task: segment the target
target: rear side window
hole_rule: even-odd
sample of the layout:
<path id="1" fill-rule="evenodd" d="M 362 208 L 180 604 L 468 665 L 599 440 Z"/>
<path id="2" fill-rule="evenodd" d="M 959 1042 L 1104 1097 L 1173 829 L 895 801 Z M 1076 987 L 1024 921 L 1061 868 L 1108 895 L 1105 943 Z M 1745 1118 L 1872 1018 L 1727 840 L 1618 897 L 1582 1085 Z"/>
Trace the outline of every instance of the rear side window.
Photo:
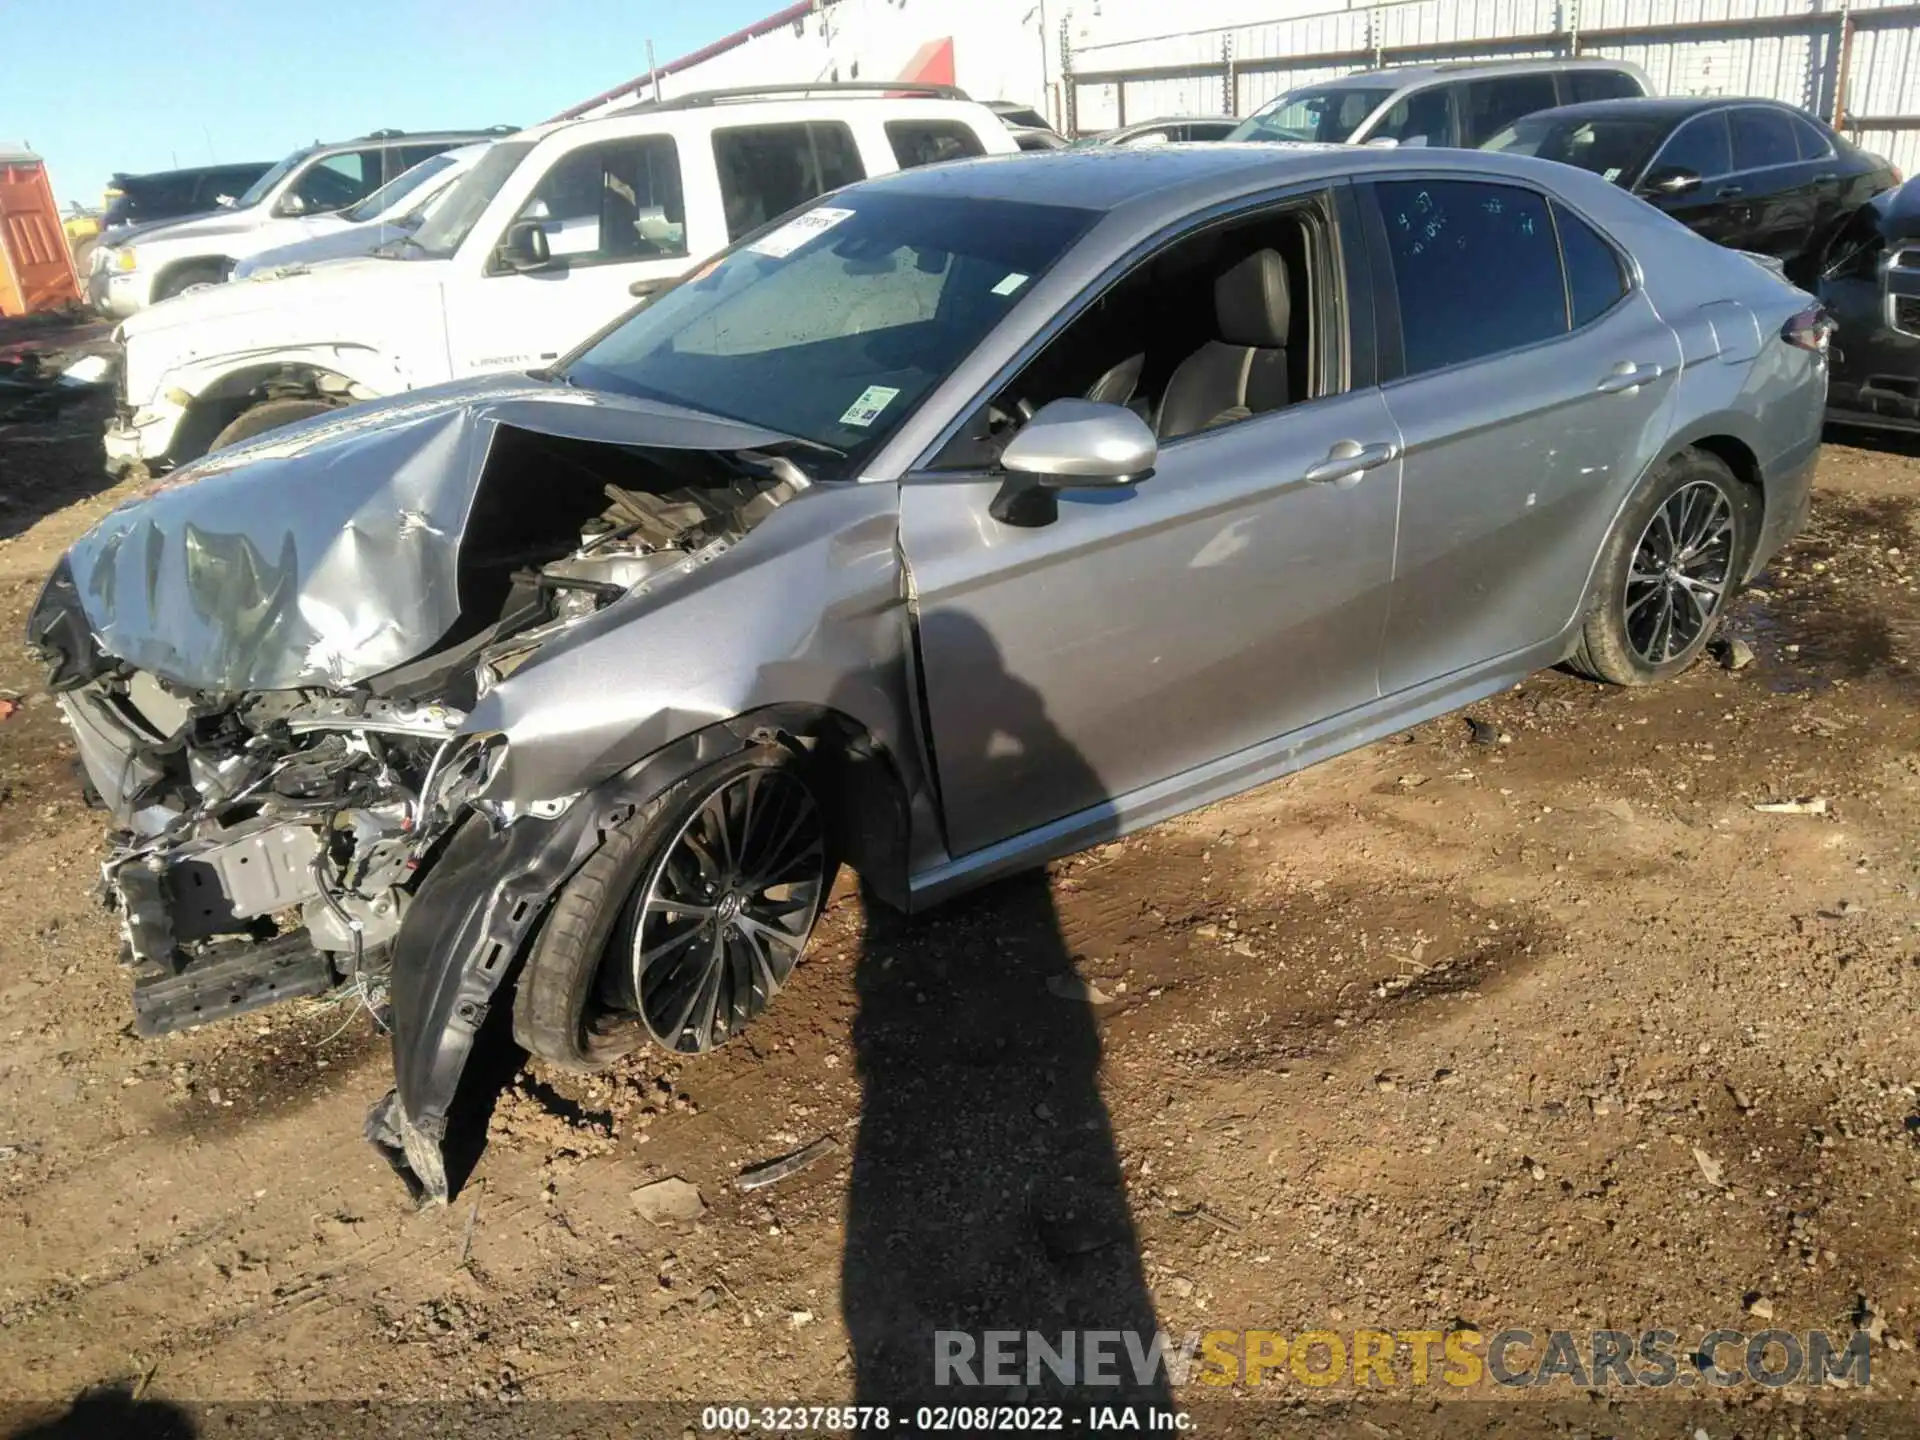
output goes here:
<path id="1" fill-rule="evenodd" d="M 778 216 L 827 191 L 866 178 L 850 128 L 842 122 L 807 122 L 715 130 L 713 144 L 730 239 L 739 238 Z"/>
<path id="2" fill-rule="evenodd" d="M 1465 146 L 1475 149 L 1517 119 L 1540 110 L 1554 108 L 1558 102 L 1552 73 L 1517 75 L 1469 82 L 1464 86 L 1465 98 L 1462 118 Z"/>
<path id="3" fill-rule="evenodd" d="M 1611 309 L 1627 293 L 1627 277 L 1617 253 L 1592 227 L 1557 202 L 1552 207 L 1565 268 L 1568 306 L 1573 328 L 1578 329 Z"/>
<path id="4" fill-rule="evenodd" d="M 1494 355 L 1567 333 L 1568 298 L 1553 224 L 1544 199 L 1528 189 L 1480 182 L 1416 180 L 1379 183 L 1374 189 L 1384 221 L 1400 317 L 1405 374 L 1411 376 Z"/>
<path id="5" fill-rule="evenodd" d="M 388 169 L 390 178 L 406 171 L 451 147 L 446 144 L 410 145 L 397 147 L 389 152 Z"/>
<path id="6" fill-rule="evenodd" d="M 1641 88 L 1631 75 L 1619 71 L 1583 69 L 1565 72 L 1562 78 L 1568 98 L 1567 103 L 1580 103 L 1618 98 L 1633 98 L 1644 94 Z"/>
<path id="7" fill-rule="evenodd" d="M 573 151 L 552 164 L 515 220 L 537 222 L 547 237 L 549 253 L 576 266 L 686 256 L 687 251 L 680 167 L 675 143 L 670 136 L 654 135 L 605 142 Z"/>
<path id="8" fill-rule="evenodd" d="M 1827 158 L 1833 153 L 1833 146 L 1827 134 L 1820 126 L 1804 118 L 1795 116 L 1790 117 L 1798 146 L 1799 158 L 1803 160 L 1815 160 Z"/>
<path id="9" fill-rule="evenodd" d="M 899 120 L 886 122 L 884 127 L 897 164 L 903 169 L 955 159 L 983 155 L 986 149 L 977 134 L 966 124 L 956 121 Z"/>
<path id="10" fill-rule="evenodd" d="M 1790 118 L 1782 112 L 1754 107 L 1739 107 L 1730 113 L 1735 171 L 1742 171 L 1798 162 L 1799 153 Z"/>

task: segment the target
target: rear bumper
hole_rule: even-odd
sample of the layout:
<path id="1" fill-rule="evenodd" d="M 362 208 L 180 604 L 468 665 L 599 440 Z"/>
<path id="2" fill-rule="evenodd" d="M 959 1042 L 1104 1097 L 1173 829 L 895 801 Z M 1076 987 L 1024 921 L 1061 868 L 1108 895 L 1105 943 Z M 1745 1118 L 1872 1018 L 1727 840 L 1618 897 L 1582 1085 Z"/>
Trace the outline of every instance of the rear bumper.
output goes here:
<path id="1" fill-rule="evenodd" d="M 1812 486 L 1819 454 L 1819 438 L 1817 432 L 1807 445 L 1776 460 L 1767 470 L 1765 477 L 1766 509 L 1760 535 L 1744 577 L 1747 582 L 1753 580 L 1785 545 L 1801 532 L 1808 518 Z"/>

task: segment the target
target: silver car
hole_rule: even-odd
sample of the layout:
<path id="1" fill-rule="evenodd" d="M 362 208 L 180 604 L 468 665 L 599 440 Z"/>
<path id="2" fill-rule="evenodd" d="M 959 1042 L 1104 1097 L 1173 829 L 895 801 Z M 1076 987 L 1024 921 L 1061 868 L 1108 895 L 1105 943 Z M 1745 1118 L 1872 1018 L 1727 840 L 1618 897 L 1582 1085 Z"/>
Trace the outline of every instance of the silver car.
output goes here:
<path id="1" fill-rule="evenodd" d="M 441 387 L 298 425 L 183 470 L 100 522 L 56 569 L 29 625 L 114 832 L 106 889 L 124 917 L 138 1028 L 149 1034 L 348 984 L 392 1014 L 397 1085 L 369 1126 L 432 1196 L 449 1190 L 441 1151 L 449 1105 L 484 1016 L 508 1003 L 519 1042 L 559 1065 L 599 1067 L 644 1041 L 699 1054 L 739 1032 L 791 979 L 839 862 L 907 910 L 1204 804 L 1460 706 L 1558 662 L 1619 685 L 1660 681 L 1701 653 L 1733 592 L 1803 523 L 1825 396 L 1827 323 L 1808 296 L 1587 172 L 1488 153 L 1227 146 L 1002 158 L 919 169 L 847 188 L 760 230 L 542 373 Z"/>

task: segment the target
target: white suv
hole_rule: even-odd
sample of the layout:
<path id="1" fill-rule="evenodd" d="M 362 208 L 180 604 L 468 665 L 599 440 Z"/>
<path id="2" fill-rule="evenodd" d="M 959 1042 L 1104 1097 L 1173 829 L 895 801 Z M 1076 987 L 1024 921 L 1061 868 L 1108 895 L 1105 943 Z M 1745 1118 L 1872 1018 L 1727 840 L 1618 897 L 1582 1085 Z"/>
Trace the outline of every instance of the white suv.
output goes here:
<path id="1" fill-rule="evenodd" d="M 544 366 L 713 253 L 814 196 L 866 177 L 946 159 L 1016 151 L 1016 142 L 993 112 L 953 89 L 891 82 L 708 92 L 588 119 L 535 127 L 497 142 L 440 200 L 415 234 L 372 256 L 195 292 L 125 322 L 121 413 L 105 434 L 108 468 L 116 472 L 141 462 L 156 470 L 340 405 L 483 373 Z"/>
<path id="2" fill-rule="evenodd" d="M 486 130 L 419 132 L 381 131 L 353 140 L 309 147 L 289 155 L 266 172 L 233 203 L 213 213 L 141 226 L 106 237 L 93 253 L 88 299 L 96 310 L 111 317 L 124 317 L 197 286 L 221 283 L 239 260 L 291 238 L 282 221 L 329 213 L 354 204 L 427 159 L 456 146 L 488 140 L 510 131 L 505 126 Z"/>

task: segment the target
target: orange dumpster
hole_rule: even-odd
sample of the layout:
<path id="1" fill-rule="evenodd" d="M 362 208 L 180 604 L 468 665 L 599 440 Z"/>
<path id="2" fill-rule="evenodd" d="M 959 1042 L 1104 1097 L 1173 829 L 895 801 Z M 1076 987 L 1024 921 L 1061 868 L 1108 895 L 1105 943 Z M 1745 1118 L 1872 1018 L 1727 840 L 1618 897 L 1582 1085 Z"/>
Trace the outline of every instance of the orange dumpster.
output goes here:
<path id="1" fill-rule="evenodd" d="M 43 160 L 29 151 L 0 145 L 0 316 L 19 316 L 79 301 L 78 279 Z"/>

